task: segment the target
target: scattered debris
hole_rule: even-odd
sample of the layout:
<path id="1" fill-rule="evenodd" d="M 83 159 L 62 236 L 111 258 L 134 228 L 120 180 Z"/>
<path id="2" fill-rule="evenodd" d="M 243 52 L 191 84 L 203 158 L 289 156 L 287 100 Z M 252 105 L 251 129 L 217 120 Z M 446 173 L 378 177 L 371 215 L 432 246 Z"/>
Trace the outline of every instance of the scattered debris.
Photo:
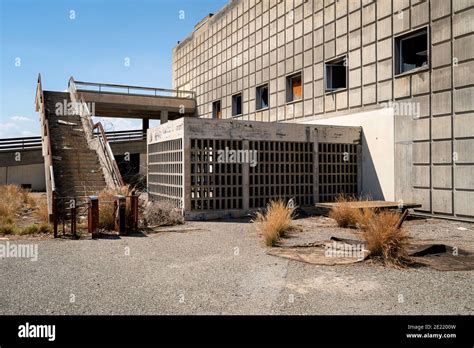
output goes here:
<path id="1" fill-rule="evenodd" d="M 341 265 L 354 264 L 370 258 L 370 252 L 362 245 L 363 241 L 334 237 L 329 240 L 312 242 L 299 245 L 294 245 L 290 247 L 278 247 L 270 249 L 266 254 L 318 265 Z M 474 254 L 464 250 L 442 244 L 413 244 L 408 249 L 408 256 L 413 259 L 412 266 L 427 266 L 440 271 L 467 271 L 474 270 Z"/>

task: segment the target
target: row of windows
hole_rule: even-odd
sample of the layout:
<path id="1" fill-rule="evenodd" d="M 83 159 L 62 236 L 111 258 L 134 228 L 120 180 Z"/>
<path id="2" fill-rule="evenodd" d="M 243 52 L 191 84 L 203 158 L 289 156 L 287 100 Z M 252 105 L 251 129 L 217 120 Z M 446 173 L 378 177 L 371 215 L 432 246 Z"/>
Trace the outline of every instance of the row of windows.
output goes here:
<path id="1" fill-rule="evenodd" d="M 395 57 L 394 61 L 395 67 L 395 75 L 401 74 L 428 66 L 428 40 L 427 27 L 395 38 Z M 348 67 L 347 60 L 347 56 L 342 56 L 330 61 L 325 62 L 325 91 L 328 93 L 347 88 L 347 71 Z M 301 72 L 286 77 L 286 102 L 290 102 L 297 101 L 302 99 L 302 79 Z M 261 110 L 269 107 L 269 92 L 268 83 L 260 86 L 256 87 L 256 110 Z M 232 96 L 232 116 L 238 116 L 242 114 L 242 94 L 240 93 Z M 221 118 L 221 100 L 212 102 L 212 114 L 213 118 Z"/>
<path id="2" fill-rule="evenodd" d="M 302 83 L 301 72 L 286 77 L 287 102 L 297 101 L 302 99 Z M 268 84 L 264 84 L 256 88 L 256 110 L 261 110 L 269 107 L 269 93 Z M 238 116 L 242 114 L 242 93 L 237 94 L 232 96 L 232 116 Z M 213 118 L 221 118 L 222 115 L 221 110 L 221 101 L 219 100 L 212 103 L 212 112 Z"/>

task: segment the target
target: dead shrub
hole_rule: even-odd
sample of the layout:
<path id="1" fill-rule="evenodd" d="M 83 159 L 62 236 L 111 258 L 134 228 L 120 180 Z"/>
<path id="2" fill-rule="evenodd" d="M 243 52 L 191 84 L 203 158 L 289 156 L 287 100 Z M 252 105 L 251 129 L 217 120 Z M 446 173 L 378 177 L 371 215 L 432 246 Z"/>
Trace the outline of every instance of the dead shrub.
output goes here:
<path id="1" fill-rule="evenodd" d="M 167 201 L 149 201 L 145 207 L 143 215 L 144 215 L 144 222 L 145 226 L 153 227 L 164 226 L 171 226 L 185 223 L 184 222 L 184 218 L 182 214 L 180 209 L 174 206 L 171 202 Z"/>
<path id="2" fill-rule="evenodd" d="M 38 200 L 36 205 L 37 205 L 35 212 L 36 217 L 37 217 L 39 221 L 45 223 L 49 222 L 49 215 L 47 201 L 43 200 Z"/>
<path id="3" fill-rule="evenodd" d="M 336 204 L 330 211 L 328 216 L 336 221 L 339 227 L 345 228 L 349 227 L 353 228 L 357 227 L 357 224 L 360 219 L 360 213 L 359 209 L 351 207 L 347 203 L 358 201 L 354 198 L 341 195 L 335 199 Z"/>
<path id="4" fill-rule="evenodd" d="M 406 267 L 410 262 L 407 251 L 409 243 L 409 234 L 402 228 L 397 228 L 397 224 L 400 218 L 400 214 L 395 212 L 386 211 L 382 211 L 377 214 L 372 214 L 365 227 L 363 234 L 363 238 L 372 258 L 380 261 L 386 265 L 392 266 L 398 268 Z"/>
<path id="5" fill-rule="evenodd" d="M 355 209 L 357 210 L 356 215 L 356 226 L 363 231 L 366 230 L 369 223 L 377 212 L 377 210 L 373 208 L 364 208 L 362 209 Z"/>
<path id="6" fill-rule="evenodd" d="M 18 229 L 18 230 L 17 234 L 22 235 L 28 235 L 37 234 L 39 230 L 38 227 L 38 225 L 34 224 L 30 224 L 32 225 L 26 226 L 26 227 L 22 229 Z"/>
<path id="7" fill-rule="evenodd" d="M 49 223 L 43 222 L 38 225 L 38 233 L 43 234 L 51 234 L 53 231 L 53 226 Z"/>
<path id="8" fill-rule="evenodd" d="M 19 230 L 18 227 L 11 223 L 7 223 L 3 224 L 0 224 L 0 235 L 6 235 L 19 234 Z"/>
<path id="9" fill-rule="evenodd" d="M 274 246 L 282 236 L 291 229 L 295 207 L 285 203 L 281 200 L 277 200 L 273 201 L 270 201 L 267 205 L 266 213 L 257 212 L 255 218 L 251 221 L 257 224 L 257 230 L 263 237 L 265 245 L 270 246 Z"/>
<path id="10" fill-rule="evenodd" d="M 4 224 L 14 220 L 17 215 L 25 204 L 25 202 L 28 203 L 29 199 L 28 197 L 29 195 L 27 191 L 23 190 L 18 186 L 14 185 L 0 185 L 0 224 Z"/>
<path id="11" fill-rule="evenodd" d="M 106 230 L 113 230 L 115 226 L 114 205 L 115 196 L 117 195 L 130 196 L 133 190 L 129 185 L 125 185 L 117 189 L 105 189 L 100 192 L 98 196 L 99 202 L 99 228 Z M 131 208 L 130 205 L 130 200 L 126 198 L 126 218 L 130 215 L 129 213 Z M 128 228 L 130 225 L 127 220 L 126 225 Z"/>

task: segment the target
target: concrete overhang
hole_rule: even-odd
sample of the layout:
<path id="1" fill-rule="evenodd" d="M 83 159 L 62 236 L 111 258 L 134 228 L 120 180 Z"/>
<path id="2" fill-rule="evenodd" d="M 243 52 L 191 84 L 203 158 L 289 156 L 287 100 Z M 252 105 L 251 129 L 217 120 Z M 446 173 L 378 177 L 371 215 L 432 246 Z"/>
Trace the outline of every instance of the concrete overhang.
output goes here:
<path id="1" fill-rule="evenodd" d="M 84 91 L 77 91 L 79 98 L 83 98 L 86 103 L 94 103 L 95 116 L 112 117 L 160 119 L 163 112 L 168 112 L 168 119 L 172 120 L 182 117 L 192 117 L 195 113 L 196 104 L 195 99 L 179 97 L 151 96 L 122 94 L 106 92 Z"/>

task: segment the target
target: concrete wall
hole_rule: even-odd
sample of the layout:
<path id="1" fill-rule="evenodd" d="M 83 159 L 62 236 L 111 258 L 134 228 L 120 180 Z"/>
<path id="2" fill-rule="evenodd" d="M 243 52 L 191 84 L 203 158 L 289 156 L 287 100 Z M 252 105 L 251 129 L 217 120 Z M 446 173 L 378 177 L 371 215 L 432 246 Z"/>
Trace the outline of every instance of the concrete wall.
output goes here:
<path id="1" fill-rule="evenodd" d="M 392 108 L 381 108 L 371 111 L 344 115 L 327 118 L 311 118 L 302 122 L 307 123 L 325 125 L 333 125 L 356 126 L 362 127 L 362 180 L 361 195 L 365 196 L 369 196 L 373 199 L 388 200 L 392 201 L 396 199 L 395 190 L 395 157 L 394 134 L 394 117 Z"/>
<path id="2" fill-rule="evenodd" d="M 392 102 L 416 106 L 416 112 L 405 114 L 394 111 L 395 183 L 393 198 L 407 201 L 412 200 L 424 204 L 420 211 L 435 214 L 474 218 L 474 174 L 474 0 L 297 0 L 275 1 L 237 0 L 231 2 L 203 24 L 173 50 L 173 87 L 194 90 L 197 94 L 198 116 L 212 117 L 212 101 L 221 100 L 223 118 L 230 118 L 232 95 L 241 92 L 243 97 L 243 115 L 238 119 L 264 121 L 286 121 L 305 122 L 306 117 L 320 119 L 351 114 L 359 114 L 375 108 L 382 103 Z M 416 72 L 394 76 L 394 38 L 424 27 L 428 27 L 429 45 L 429 66 Z M 324 63 L 332 58 L 347 56 L 348 76 L 348 88 L 334 93 L 324 93 Z M 301 101 L 286 103 L 286 76 L 301 71 L 303 82 L 303 97 Z M 255 111 L 255 88 L 264 83 L 269 85 L 269 108 L 262 111 Z M 373 131 L 366 127 L 367 144 L 376 144 L 375 140 L 367 138 L 386 133 L 382 127 Z M 392 180 L 383 168 L 376 167 L 380 182 L 387 183 Z M 356 121 L 344 116 L 338 120 L 351 126 Z M 391 198 L 387 184 L 383 184 L 383 190 Z M 379 149 L 370 147 L 370 153 L 376 153 Z"/>
<path id="3" fill-rule="evenodd" d="M 13 184 L 20 185 L 24 184 L 27 185 L 31 185 L 31 189 L 35 191 L 45 191 L 46 189 L 45 185 L 44 166 L 43 164 L 30 164 L 28 165 L 15 166 L 5 167 L 0 167 L 0 185 Z"/>

